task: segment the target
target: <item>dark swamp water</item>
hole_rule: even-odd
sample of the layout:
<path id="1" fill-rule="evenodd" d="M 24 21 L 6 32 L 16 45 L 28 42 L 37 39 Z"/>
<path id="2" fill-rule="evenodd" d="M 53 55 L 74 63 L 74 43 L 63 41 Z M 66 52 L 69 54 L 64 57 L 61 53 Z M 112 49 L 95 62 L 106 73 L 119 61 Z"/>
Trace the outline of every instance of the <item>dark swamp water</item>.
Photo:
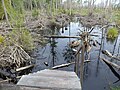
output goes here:
<path id="1" fill-rule="evenodd" d="M 119 50 L 119 45 L 120 37 L 112 42 L 106 40 L 105 36 L 102 41 L 102 46 L 99 46 L 99 45 L 96 47 L 93 46 L 91 51 L 90 54 L 90 58 L 91 62 L 85 64 L 84 75 L 83 90 L 110 90 L 109 87 L 109 85 L 114 86 L 120 86 L 120 81 L 114 84 L 112 83 L 118 80 L 111 71 L 106 64 L 98 59 L 99 54 L 100 56 L 105 58 L 108 59 L 107 56 L 106 56 L 99 52 L 101 47 L 101 50 L 107 50 L 113 54 L 118 54 Z M 36 59 L 36 66 L 33 70 L 33 72 L 34 72 L 45 69 L 49 68 L 53 66 L 53 64 L 56 65 L 64 64 L 68 62 L 67 59 L 66 61 L 64 56 L 63 56 L 66 51 L 68 44 L 71 41 L 76 40 L 78 39 L 58 38 L 56 39 L 50 39 L 50 43 L 49 43 L 44 47 L 41 48 L 41 47 L 36 50 L 34 54 L 37 56 Z M 61 29 L 58 31 L 53 32 L 58 35 L 58 34 L 62 36 L 75 36 L 77 35 L 79 30 L 77 29 L 81 29 L 82 30 L 83 28 L 79 22 L 71 22 L 70 25 L 67 26 L 67 30 L 65 30 L 66 28 Z M 101 28 L 97 27 L 93 30 L 92 34 L 99 35 L 99 37 L 90 37 L 92 38 L 100 43 L 101 43 L 102 33 L 102 31 L 98 30 Z M 74 65 L 72 65 L 68 67 L 61 68 L 61 70 L 72 71 L 74 71 Z M 48 66 L 43 63 L 46 62 L 48 63 Z M 120 65 L 120 62 L 114 61 L 117 63 Z M 116 71 L 119 73 L 120 75 L 120 71 Z"/>

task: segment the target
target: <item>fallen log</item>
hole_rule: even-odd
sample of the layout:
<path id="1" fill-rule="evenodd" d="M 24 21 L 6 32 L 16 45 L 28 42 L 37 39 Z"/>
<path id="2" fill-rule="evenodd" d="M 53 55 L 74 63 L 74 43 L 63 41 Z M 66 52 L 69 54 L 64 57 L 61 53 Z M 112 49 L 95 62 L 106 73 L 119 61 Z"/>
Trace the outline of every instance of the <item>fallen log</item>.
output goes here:
<path id="1" fill-rule="evenodd" d="M 30 62 L 31 58 L 26 51 L 24 51 L 22 47 L 18 45 L 15 44 L 15 45 L 12 49 L 10 56 L 11 63 L 15 63 L 15 66 L 18 67 L 20 67 L 23 63 L 24 65 L 24 61 L 25 63 Z"/>
<path id="2" fill-rule="evenodd" d="M 68 63 L 55 66 L 50 69 L 56 69 L 60 68 L 67 67 L 73 64 L 75 64 L 75 62 L 70 62 L 72 63 Z M 90 62 L 90 60 L 85 60 L 84 63 Z"/>
<path id="3" fill-rule="evenodd" d="M 106 55 L 112 59 L 116 59 L 116 60 L 120 61 L 120 59 L 114 56 L 107 50 L 102 50 L 102 53 Z"/>
<path id="4" fill-rule="evenodd" d="M 53 35 L 48 35 L 43 37 L 50 38 L 80 38 L 80 36 L 65 36 Z"/>
<path id="5" fill-rule="evenodd" d="M 81 39 L 82 34 L 79 36 L 66 36 L 54 35 L 46 35 L 43 37 L 50 38 L 77 38 Z M 94 36 L 98 37 L 99 35 L 90 34 L 90 36 Z"/>
<path id="6" fill-rule="evenodd" d="M 16 69 L 16 73 L 17 72 L 27 69 L 34 67 L 36 65 L 32 64 L 34 65 L 31 65 L 23 67 Z"/>
<path id="7" fill-rule="evenodd" d="M 120 76 L 115 70 L 112 66 L 114 64 L 112 64 L 106 60 L 104 59 L 102 59 L 107 65 L 113 73 L 118 79 L 116 82 L 113 83 L 115 83 L 119 81 L 120 81 Z"/>
<path id="8" fill-rule="evenodd" d="M 97 47 L 97 45 L 96 41 L 93 40 L 93 46 Z"/>
<path id="9" fill-rule="evenodd" d="M 114 63 L 107 60 L 103 58 L 100 58 L 105 62 L 106 62 L 115 68 L 119 70 L 120 70 L 120 66 Z"/>
<path id="10" fill-rule="evenodd" d="M 107 50 L 102 50 L 102 53 L 108 56 L 108 57 L 112 57 L 112 54 Z"/>
<path id="11" fill-rule="evenodd" d="M 73 64 L 75 64 L 75 62 L 70 62 L 72 63 L 68 63 L 55 66 L 50 69 L 56 69 L 60 68 L 67 67 Z"/>

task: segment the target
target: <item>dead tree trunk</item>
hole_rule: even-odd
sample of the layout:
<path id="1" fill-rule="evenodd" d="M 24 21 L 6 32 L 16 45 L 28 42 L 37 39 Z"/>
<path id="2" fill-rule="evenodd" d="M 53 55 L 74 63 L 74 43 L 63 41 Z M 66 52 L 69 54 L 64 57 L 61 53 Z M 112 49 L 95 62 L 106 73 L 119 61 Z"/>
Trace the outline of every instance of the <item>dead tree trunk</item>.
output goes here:
<path id="1" fill-rule="evenodd" d="M 3 10 L 4 8 L 5 17 L 9 26 L 11 27 L 8 17 L 8 16 L 5 4 L 4 0 L 2 0 Z"/>

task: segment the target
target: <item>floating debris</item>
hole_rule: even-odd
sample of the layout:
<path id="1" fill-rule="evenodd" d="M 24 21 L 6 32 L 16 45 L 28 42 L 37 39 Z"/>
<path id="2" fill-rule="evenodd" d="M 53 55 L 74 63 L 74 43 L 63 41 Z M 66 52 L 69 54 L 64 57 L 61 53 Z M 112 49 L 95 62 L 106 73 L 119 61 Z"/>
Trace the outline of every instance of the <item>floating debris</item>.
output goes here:
<path id="1" fill-rule="evenodd" d="M 69 45 L 71 48 L 78 47 L 80 44 L 80 40 L 76 41 L 73 41 L 69 43 Z"/>
<path id="2" fill-rule="evenodd" d="M 48 62 L 45 62 L 44 63 L 47 67 L 48 65 L 49 67 Z"/>

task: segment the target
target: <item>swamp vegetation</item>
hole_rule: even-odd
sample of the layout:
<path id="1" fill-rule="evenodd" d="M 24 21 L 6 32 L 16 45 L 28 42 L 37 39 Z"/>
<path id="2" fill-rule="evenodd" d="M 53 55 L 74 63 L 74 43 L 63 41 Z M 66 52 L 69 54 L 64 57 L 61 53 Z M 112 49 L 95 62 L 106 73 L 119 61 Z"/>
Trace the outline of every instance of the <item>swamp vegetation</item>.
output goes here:
<path id="1" fill-rule="evenodd" d="M 63 42 L 68 42 L 65 38 L 69 38 L 69 43 L 64 43 L 67 45 L 62 53 L 65 60 L 67 64 L 66 64 L 61 67 L 65 67 L 74 64 L 74 70 L 79 77 L 80 77 L 82 86 L 83 86 L 83 90 L 85 90 L 84 87 L 85 86 L 83 80 L 84 71 L 87 72 L 87 68 L 84 68 L 85 63 L 93 63 L 89 55 L 92 48 L 96 48 L 99 49 L 99 56 L 96 56 L 99 58 L 98 62 L 105 62 L 108 67 L 113 67 L 114 70 L 110 69 L 113 73 L 119 80 L 114 83 L 120 82 L 120 72 L 119 74 L 120 66 L 120 57 L 119 50 L 120 44 L 119 39 L 120 25 L 120 0 L 0 0 L 0 76 L 1 80 L 0 83 L 12 83 L 16 84 L 19 79 L 22 75 L 28 74 L 34 71 L 35 67 L 37 67 L 37 61 L 35 61 L 37 56 L 34 52 L 38 52 L 39 48 L 43 48 L 48 45 L 52 48 L 49 48 L 51 53 L 50 55 L 53 61 L 51 67 L 49 67 L 49 61 L 43 61 L 39 64 L 45 64 L 44 68 L 50 68 L 55 66 L 55 60 L 57 57 L 56 53 L 57 53 L 56 49 L 58 44 L 60 43 L 55 41 L 59 38 L 64 38 Z M 106 50 L 102 50 L 104 45 L 104 40 L 115 42 L 114 47 L 118 48 L 118 52 L 114 53 L 116 49 L 112 52 Z M 79 28 L 76 28 L 77 32 L 72 30 L 71 22 L 79 22 Z M 108 84 L 109 89 L 110 90 L 120 90 L 119 85 Z M 101 52 L 106 56 L 109 62 L 106 62 L 104 58 L 101 56 Z M 61 51 L 64 46 L 63 44 L 60 44 Z M 94 39 L 94 37 L 98 37 L 101 39 Z M 39 69 L 40 71 L 43 67 L 41 65 Z M 65 36 L 67 32 L 70 35 Z M 42 56 L 45 52 L 43 49 Z M 97 36 L 96 33 L 101 33 Z M 63 63 L 61 59 L 60 64 Z M 73 20 L 77 18 L 77 21 Z M 116 61 L 111 60 L 115 59 Z M 119 43 L 119 45 L 117 44 L 115 43 Z M 106 90 L 108 89 L 104 88 Z"/>

